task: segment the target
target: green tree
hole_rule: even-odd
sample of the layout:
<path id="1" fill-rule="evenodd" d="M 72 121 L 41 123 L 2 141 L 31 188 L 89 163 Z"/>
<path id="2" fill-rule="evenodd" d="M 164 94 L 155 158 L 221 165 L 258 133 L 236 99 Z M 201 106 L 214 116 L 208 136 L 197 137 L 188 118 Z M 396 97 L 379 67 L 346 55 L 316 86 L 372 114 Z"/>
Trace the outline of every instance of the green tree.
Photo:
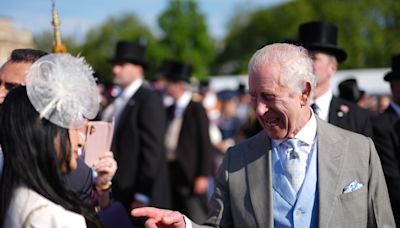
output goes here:
<path id="1" fill-rule="evenodd" d="M 338 44 L 348 52 L 348 59 L 343 63 L 342 68 L 385 67 L 390 66 L 390 56 L 396 52 L 400 52 L 400 43 L 398 39 L 400 35 L 400 1 L 392 0 L 326 0 L 322 2 L 318 0 L 299 0 L 288 2 L 268 8 L 256 10 L 241 18 L 240 23 L 234 23 L 238 20 L 234 17 L 228 33 L 224 40 L 225 45 L 222 52 L 217 56 L 213 74 L 247 73 L 247 63 L 253 52 L 268 43 L 281 42 L 288 38 L 297 38 L 299 24 L 315 20 L 321 20 L 333 23 L 339 27 L 339 37 Z"/>
<path id="2" fill-rule="evenodd" d="M 165 52 L 163 57 L 191 63 L 193 65 L 195 77 L 199 79 L 205 78 L 208 74 L 208 69 L 213 60 L 215 54 L 213 42 L 208 32 L 204 16 L 199 11 L 196 2 L 191 0 L 170 0 L 166 10 L 159 16 L 158 22 L 162 32 L 160 42 Z"/>
<path id="3" fill-rule="evenodd" d="M 81 49 L 82 54 L 86 59 L 100 75 L 104 81 L 112 81 L 112 73 L 111 71 L 112 65 L 107 61 L 114 56 L 115 52 L 116 44 L 119 40 L 140 42 L 147 47 L 146 54 L 151 64 L 161 62 L 162 52 L 158 44 L 151 31 L 133 14 L 124 14 L 118 17 L 110 17 L 102 24 L 93 28 L 87 33 L 86 40 L 82 46 Z M 155 68 L 150 68 L 150 72 L 146 72 L 146 76 L 151 78 Z"/>
<path id="4" fill-rule="evenodd" d="M 50 53 L 52 51 L 53 41 L 53 32 L 49 30 L 45 31 L 44 31 L 39 34 L 34 35 L 33 40 L 35 47 L 36 48 Z M 68 52 L 74 55 L 78 54 L 80 49 L 80 45 L 73 36 L 62 36 L 62 42 L 66 47 Z"/>

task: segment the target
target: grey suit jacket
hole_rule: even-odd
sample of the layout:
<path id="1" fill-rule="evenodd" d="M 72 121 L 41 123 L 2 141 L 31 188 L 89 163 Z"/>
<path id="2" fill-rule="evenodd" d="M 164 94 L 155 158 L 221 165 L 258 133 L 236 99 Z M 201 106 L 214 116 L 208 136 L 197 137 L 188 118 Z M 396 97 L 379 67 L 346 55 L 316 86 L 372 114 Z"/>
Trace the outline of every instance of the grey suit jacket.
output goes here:
<path id="1" fill-rule="evenodd" d="M 318 221 L 319 227 L 395 227 L 386 185 L 378 155 L 371 139 L 349 131 L 341 129 L 318 119 L 317 124 L 318 150 L 318 177 L 319 199 L 319 216 Z M 195 228 L 208 226 L 215 227 L 274 227 L 272 195 L 271 162 L 271 140 L 263 131 L 253 137 L 229 149 L 217 175 L 215 192 L 210 202 L 210 212 L 209 219 L 201 226 L 193 224 Z M 361 189 L 348 193 L 343 193 L 343 188 L 350 184 L 354 179 L 364 185 Z"/>

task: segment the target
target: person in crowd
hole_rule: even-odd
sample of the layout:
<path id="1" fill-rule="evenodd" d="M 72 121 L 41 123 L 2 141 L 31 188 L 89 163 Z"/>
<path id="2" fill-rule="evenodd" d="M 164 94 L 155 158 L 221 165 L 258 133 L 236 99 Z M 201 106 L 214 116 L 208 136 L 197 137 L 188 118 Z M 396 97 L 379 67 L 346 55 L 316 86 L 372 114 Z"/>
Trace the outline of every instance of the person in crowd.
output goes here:
<path id="1" fill-rule="evenodd" d="M 303 47 L 287 44 L 274 44 L 263 47 L 254 54 L 249 63 L 249 92 L 257 117 L 265 130 L 229 149 L 226 155 L 216 178 L 216 189 L 209 205 L 210 212 L 207 220 L 200 226 L 179 212 L 153 208 L 142 208 L 131 211 L 133 216 L 148 216 L 147 227 L 319 227 L 391 227 L 395 226 L 385 181 L 379 158 L 371 139 L 366 137 L 332 125 L 316 117 L 309 104 L 312 97 L 317 79 L 313 73 L 312 62 L 307 51 Z"/>
<path id="2" fill-rule="evenodd" d="M 355 78 L 349 78 L 342 81 L 338 84 L 339 98 L 352 102 L 356 104 L 360 107 L 364 109 L 369 111 L 370 117 L 372 117 L 376 115 L 376 113 L 371 106 L 372 106 L 372 100 L 373 98 L 368 95 L 365 91 L 359 88 L 357 81 Z"/>
<path id="3" fill-rule="evenodd" d="M 396 221 L 396 225 L 400 227 L 400 149 L 400 138 L 397 130 L 395 130 L 396 126 L 400 119 L 400 54 L 392 56 L 392 69 L 384 76 L 384 80 L 390 83 L 390 85 L 392 96 L 389 107 L 372 121 L 373 125 L 374 135 L 373 139 L 377 149 L 382 165 L 385 176 L 390 198 L 393 211 Z"/>
<path id="4" fill-rule="evenodd" d="M 2 197 L 0 204 L 0 220 L 3 227 L 100 227 L 100 223 L 96 218 L 92 210 L 80 201 L 78 197 L 65 187 L 62 175 L 66 174 L 77 168 L 77 159 L 79 147 L 84 144 L 79 135 L 79 129 L 84 125 L 85 119 L 94 118 L 99 108 L 99 104 L 95 81 L 90 67 L 81 59 L 73 57 L 68 54 L 48 54 L 37 60 L 29 69 L 27 77 L 26 86 L 19 86 L 11 91 L 4 100 L 0 117 L 0 142 L 4 155 L 4 168 L 0 183 L 0 193 Z"/>
<path id="5" fill-rule="evenodd" d="M 165 81 L 165 88 L 167 93 L 174 101 L 173 105 L 167 108 L 167 113 L 168 127 L 165 141 L 166 151 L 170 174 L 172 199 L 172 209 L 183 211 L 189 215 L 196 221 L 201 221 L 205 219 L 207 215 L 207 201 L 208 177 L 213 175 L 213 166 L 212 153 L 214 149 L 211 142 L 209 134 L 209 120 L 206 112 L 201 103 L 192 100 L 192 95 L 188 84 L 192 69 L 191 65 L 186 63 L 169 60 L 165 60 L 161 69 L 161 76 Z"/>
<path id="6" fill-rule="evenodd" d="M 221 133 L 222 139 L 217 145 L 215 145 L 217 149 L 221 152 L 218 159 L 217 166 L 218 167 L 222 160 L 222 157 L 228 148 L 234 145 L 238 139 L 238 135 L 242 124 L 242 119 L 237 116 L 238 104 L 238 94 L 235 90 L 226 89 L 218 92 L 217 94 L 218 100 L 220 104 L 220 115 L 216 122 L 217 125 Z"/>
<path id="7" fill-rule="evenodd" d="M 337 38 L 338 30 L 336 26 L 330 23 L 321 21 L 314 21 L 300 25 L 299 30 L 299 43 L 303 45 L 309 52 L 312 57 L 314 73 L 317 78 L 317 83 L 314 96 L 314 100 L 312 106 L 319 118 L 339 127 L 362 134 L 367 136 L 372 137 L 372 126 L 368 111 L 359 107 L 352 103 L 334 96 L 331 89 L 331 79 L 338 69 L 340 63 L 344 61 L 347 57 L 346 51 L 337 46 Z"/>
<path id="8" fill-rule="evenodd" d="M 98 162 L 93 166 L 93 170 L 98 174 L 96 182 L 93 182 L 93 172 L 91 168 L 87 166 L 81 158 L 78 158 L 77 163 L 77 169 L 71 171 L 63 176 L 65 182 L 66 188 L 77 193 L 82 202 L 89 205 L 104 207 L 108 205 L 109 201 L 107 188 L 111 187 L 109 180 L 111 180 L 117 168 L 117 165 L 111 152 L 105 151 L 101 156 Z M 8 93 L 13 89 L 19 86 L 26 84 L 26 74 L 34 62 L 49 53 L 43 51 L 34 49 L 15 49 L 12 52 L 8 61 L 1 66 L 0 71 L 0 107 Z M 103 169 L 104 164 L 110 165 L 110 169 Z"/>
<path id="9" fill-rule="evenodd" d="M 246 121 L 248 118 L 250 114 L 251 107 L 250 102 L 250 97 L 246 90 L 246 88 L 245 84 L 240 83 L 237 89 L 238 100 L 237 111 L 237 116 L 241 119 L 242 123 Z"/>
<path id="10" fill-rule="evenodd" d="M 360 89 L 358 86 L 357 80 L 353 78 L 349 78 L 342 81 L 338 84 L 339 97 L 343 99 L 347 100 L 354 103 L 358 103 L 359 100 L 365 95 L 365 91 Z"/>
<path id="11" fill-rule="evenodd" d="M 110 60 L 113 65 L 114 82 L 122 89 L 121 94 L 106 109 L 103 114 L 103 120 L 110 120 L 115 117 L 115 128 L 112 147 L 118 165 L 118 169 L 113 180 L 113 187 L 112 194 L 115 199 L 123 203 L 127 211 L 137 207 L 149 205 L 167 208 L 170 206 L 170 201 L 168 173 L 164 147 L 164 139 L 166 127 L 166 116 L 162 101 L 159 95 L 144 82 L 144 72 L 148 65 L 145 55 L 145 47 L 136 42 L 118 41 L 116 48 L 115 56 Z"/>

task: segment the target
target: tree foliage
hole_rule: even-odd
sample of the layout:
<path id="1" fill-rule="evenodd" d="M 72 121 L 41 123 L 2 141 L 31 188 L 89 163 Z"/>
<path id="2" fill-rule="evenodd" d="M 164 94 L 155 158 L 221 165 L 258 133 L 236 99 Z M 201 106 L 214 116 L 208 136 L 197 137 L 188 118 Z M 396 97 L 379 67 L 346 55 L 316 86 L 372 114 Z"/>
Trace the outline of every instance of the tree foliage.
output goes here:
<path id="1" fill-rule="evenodd" d="M 209 66 L 213 60 L 215 54 L 214 49 L 213 42 L 208 32 L 204 16 L 200 13 L 196 2 L 191 0 L 170 0 L 167 9 L 159 16 L 158 23 L 163 33 L 160 42 L 165 51 L 164 58 L 173 59 L 190 63 L 193 65 L 196 78 L 202 78 L 207 76 Z"/>
<path id="2" fill-rule="evenodd" d="M 53 32 L 49 30 L 48 30 L 34 36 L 34 40 L 35 48 L 45 51 L 50 53 L 52 51 L 53 41 Z M 68 52 L 74 55 L 78 54 L 80 49 L 80 45 L 79 44 L 73 36 L 62 36 L 62 42 L 66 47 Z"/>
<path id="3" fill-rule="evenodd" d="M 161 61 L 167 58 L 188 62 L 194 66 L 195 76 L 201 80 L 209 74 L 235 74 L 247 72 L 247 64 L 254 51 L 267 44 L 284 41 L 288 38 L 297 38 L 299 24 L 315 20 L 322 20 L 336 24 L 339 29 L 339 37 L 338 44 L 348 52 L 348 59 L 342 64 L 342 68 L 365 68 L 390 66 L 391 54 L 400 53 L 400 0 L 323 0 L 293 0 L 269 7 L 249 11 L 247 7 L 241 7 L 232 17 L 228 26 L 228 33 L 220 42 L 218 54 L 212 39 L 209 34 L 204 15 L 199 10 L 195 0 L 169 0 L 167 7 L 159 16 L 158 22 L 161 32 L 160 37 L 155 37 L 150 29 L 131 13 L 109 18 L 100 25 L 93 28 L 88 32 L 82 44 L 78 44 L 75 39 L 63 35 L 63 41 L 70 53 L 75 55 L 81 53 L 99 74 L 103 76 L 103 80 L 111 81 L 111 65 L 108 61 L 114 54 L 117 40 L 140 41 L 147 45 L 147 55 L 152 67 L 147 77 L 154 78 Z M 34 41 L 38 49 L 50 51 L 52 44 L 52 32 L 46 31 L 34 37 Z"/>
<path id="4" fill-rule="evenodd" d="M 148 48 L 146 52 L 149 62 L 160 62 L 161 51 L 159 51 L 158 44 L 150 30 L 133 14 L 124 14 L 118 17 L 110 17 L 102 24 L 97 27 L 91 29 L 86 36 L 86 40 L 82 46 L 82 54 L 100 75 L 104 81 L 111 81 L 112 77 L 112 73 L 111 71 L 112 65 L 107 61 L 115 55 L 116 44 L 119 40 L 140 42 Z M 151 75 L 151 70 L 147 75 Z"/>
<path id="5" fill-rule="evenodd" d="M 386 67 L 390 65 L 390 57 L 395 51 L 400 52 L 400 43 L 398 39 L 400 35 L 400 1 L 392 0 L 356 0 L 352 1 L 342 0 L 326 0 L 322 2 L 318 0 L 300 0 L 289 2 L 269 8 L 256 10 L 240 20 L 241 23 L 235 23 L 238 19 L 234 18 L 224 42 L 226 46 L 217 58 L 213 69 L 215 74 L 245 73 L 247 69 L 247 63 L 253 52 L 266 44 L 283 41 L 288 38 L 297 38 L 299 24 L 315 20 L 322 20 L 336 24 L 339 29 L 339 37 L 338 44 L 348 52 L 348 59 L 343 63 L 343 68 Z"/>

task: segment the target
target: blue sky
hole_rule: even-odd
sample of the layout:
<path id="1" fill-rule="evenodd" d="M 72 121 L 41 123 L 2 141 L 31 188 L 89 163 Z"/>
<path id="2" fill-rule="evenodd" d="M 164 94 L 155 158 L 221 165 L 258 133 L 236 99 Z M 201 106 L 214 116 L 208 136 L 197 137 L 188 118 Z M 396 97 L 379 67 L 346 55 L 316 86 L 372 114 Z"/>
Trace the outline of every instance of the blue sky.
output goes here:
<path id="1" fill-rule="evenodd" d="M 110 16 L 117 16 L 124 13 L 131 12 L 138 16 L 140 20 L 150 27 L 152 31 L 157 32 L 157 18 L 160 13 L 164 11 L 169 1 L 165 0 L 62 0 L 55 0 L 56 5 L 61 22 L 61 33 L 67 35 L 71 35 L 79 39 L 83 37 L 88 29 L 103 22 Z M 0 16 L 6 17 L 12 20 L 15 28 L 30 31 L 36 34 L 51 29 L 51 0 L 0 0 Z M 286 0 L 197 0 L 200 10 L 206 17 L 211 35 L 216 38 L 221 38 L 226 32 L 226 25 L 231 17 L 238 8 L 251 10 L 256 8 L 265 7 L 284 2 Z"/>

